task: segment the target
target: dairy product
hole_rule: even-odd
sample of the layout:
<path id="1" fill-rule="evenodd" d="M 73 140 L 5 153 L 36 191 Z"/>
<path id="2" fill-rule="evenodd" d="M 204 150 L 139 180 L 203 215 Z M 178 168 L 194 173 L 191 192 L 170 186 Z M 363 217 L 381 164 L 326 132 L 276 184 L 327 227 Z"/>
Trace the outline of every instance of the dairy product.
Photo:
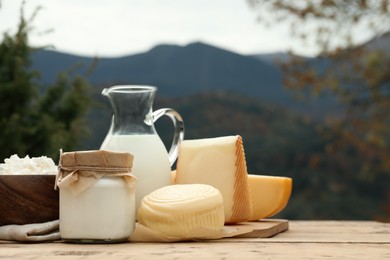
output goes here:
<path id="1" fill-rule="evenodd" d="M 10 157 L 4 160 L 4 163 L 0 164 L 0 174 L 9 175 L 9 174 L 28 175 L 34 174 L 35 175 L 47 175 L 56 174 L 58 170 L 55 164 L 52 159 L 45 156 L 38 157 L 34 157 L 30 158 L 28 155 L 22 158 L 15 154 Z"/>
<path id="2" fill-rule="evenodd" d="M 291 194 L 292 188 L 292 179 L 287 177 L 272 176 L 258 175 L 254 175 L 248 174 L 248 180 L 249 188 L 251 196 L 251 201 L 253 212 L 250 220 L 257 220 L 265 218 L 270 217 L 278 213 L 285 208 L 289 200 Z"/>
<path id="3" fill-rule="evenodd" d="M 59 171 L 56 180 L 56 185 L 60 190 L 60 237 L 66 241 L 86 243 L 98 242 L 99 243 L 110 243 L 128 240 L 134 228 L 135 222 L 135 179 L 131 172 L 133 160 L 133 156 L 127 152 L 112 152 L 100 150 L 98 151 L 81 151 L 61 153 L 59 164 Z"/>
<path id="4" fill-rule="evenodd" d="M 135 218 L 135 199 L 134 192 L 130 190 L 124 179 L 119 177 L 103 177 L 86 190 L 76 195 L 74 195 L 68 187 L 60 188 L 60 234 L 62 239 L 78 242 L 94 242 L 98 241 L 109 242 L 122 241 L 128 239 L 134 228 Z"/>
<path id="5" fill-rule="evenodd" d="M 174 171 L 171 171 L 171 175 L 170 184 L 176 184 L 176 170 L 172 170 Z"/>
<path id="6" fill-rule="evenodd" d="M 129 152 L 134 156 L 132 172 L 137 178 L 136 199 L 136 209 L 138 209 L 141 201 L 144 196 L 161 187 L 169 185 L 171 176 L 170 174 L 171 170 L 167 152 L 164 145 L 158 135 L 113 135 L 108 139 L 103 142 L 101 149 L 121 152 Z"/>
<path id="7" fill-rule="evenodd" d="M 161 188 L 149 194 L 143 198 L 139 211 L 139 223 L 170 237 L 186 237 L 192 231 L 197 228 L 202 228 L 210 230 L 219 231 L 224 227 L 224 208 L 222 195 L 219 191 L 210 185 L 198 184 L 187 184 L 185 185 L 172 185 Z"/>
<path id="8" fill-rule="evenodd" d="M 175 180 L 177 184 L 190 184 L 199 183 L 212 185 L 220 191 L 223 197 L 224 203 L 225 223 L 234 223 L 248 220 L 251 216 L 252 212 L 249 192 L 247 180 L 247 172 L 244 149 L 241 136 L 227 136 L 222 137 L 182 141 L 180 145 Z"/>

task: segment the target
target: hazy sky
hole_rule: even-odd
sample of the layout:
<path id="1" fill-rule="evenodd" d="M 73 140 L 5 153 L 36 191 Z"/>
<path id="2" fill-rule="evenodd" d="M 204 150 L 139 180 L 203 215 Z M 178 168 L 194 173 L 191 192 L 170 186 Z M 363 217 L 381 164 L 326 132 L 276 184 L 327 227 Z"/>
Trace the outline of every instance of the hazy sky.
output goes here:
<path id="1" fill-rule="evenodd" d="M 156 45 L 163 43 L 183 45 L 196 41 L 200 41 L 239 53 L 244 54 L 266 53 L 287 50 L 295 45 L 294 50 L 302 54 L 312 54 L 314 50 L 306 46 L 302 47 L 298 41 L 293 42 L 286 26 L 267 28 L 256 22 L 256 13 L 250 9 L 245 0 L 109 0 L 26 0 L 25 16 L 30 17 L 37 6 L 42 7 L 33 23 L 34 29 L 30 36 L 30 44 L 35 45 L 53 45 L 56 50 L 82 55 L 115 56 L 127 55 L 146 51 Z M 0 26 L 1 38 L 4 31 L 14 32 L 18 22 L 22 0 L 1 0 L 0 15 Z M 50 29 L 54 30 L 46 35 L 41 33 Z"/>

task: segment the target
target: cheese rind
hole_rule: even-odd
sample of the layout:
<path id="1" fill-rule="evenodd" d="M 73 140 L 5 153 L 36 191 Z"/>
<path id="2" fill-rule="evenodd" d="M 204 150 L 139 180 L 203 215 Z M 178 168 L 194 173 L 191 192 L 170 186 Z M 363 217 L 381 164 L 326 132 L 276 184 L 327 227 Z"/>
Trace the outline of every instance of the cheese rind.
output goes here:
<path id="1" fill-rule="evenodd" d="M 251 217 L 252 211 L 249 190 L 247 180 L 247 170 L 243 145 L 241 136 L 230 136 L 192 140 L 183 140 L 180 145 L 175 180 L 177 184 L 185 184 L 198 183 L 211 185 L 219 190 L 223 196 L 225 220 L 226 223 L 234 223 L 246 221 Z"/>
<path id="2" fill-rule="evenodd" d="M 249 188 L 251 195 L 251 201 L 253 212 L 250 220 L 253 221 L 265 218 L 270 217 L 278 213 L 285 208 L 288 202 L 291 195 L 292 189 L 292 179 L 288 177 L 271 176 L 261 175 L 256 175 L 248 174 L 248 182 Z"/>
<path id="3" fill-rule="evenodd" d="M 203 228 L 214 231 L 218 231 L 222 230 L 224 223 L 223 199 L 221 193 L 216 189 L 210 185 L 198 184 L 188 184 L 184 185 L 171 185 L 163 187 L 145 196 L 141 202 L 138 219 L 140 224 L 144 225 L 152 230 L 157 231 L 169 237 L 186 237 L 192 231 L 197 228 Z"/>

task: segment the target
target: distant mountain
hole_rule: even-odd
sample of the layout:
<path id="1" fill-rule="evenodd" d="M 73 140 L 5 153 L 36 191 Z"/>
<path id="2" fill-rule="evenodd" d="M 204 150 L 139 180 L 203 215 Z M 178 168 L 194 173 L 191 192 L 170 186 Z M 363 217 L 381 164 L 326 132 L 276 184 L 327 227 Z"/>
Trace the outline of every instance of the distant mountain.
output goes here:
<path id="1" fill-rule="evenodd" d="M 292 54 L 285 52 L 277 52 L 273 53 L 257 54 L 249 55 L 249 56 L 271 64 L 275 65 L 280 62 L 287 62 L 291 60 L 292 56 Z"/>
<path id="2" fill-rule="evenodd" d="M 273 103 L 307 113 L 321 113 L 330 101 L 326 100 L 318 102 L 307 103 L 299 102 L 294 99 L 294 94 L 282 87 L 282 76 L 278 67 L 268 57 L 240 55 L 236 53 L 199 42 L 185 46 L 169 45 L 159 45 L 146 52 L 138 54 L 115 58 L 99 58 L 76 56 L 49 50 L 38 51 L 32 55 L 33 67 L 41 72 L 41 79 L 43 83 L 48 84 L 54 81 L 58 73 L 62 71 L 73 71 L 73 73 L 86 75 L 89 80 L 94 84 L 97 94 L 102 88 L 118 84 L 143 84 L 154 85 L 159 88 L 158 95 L 169 97 L 185 96 L 191 94 L 202 92 L 222 90 L 233 91 L 250 96 L 259 100 Z"/>
<path id="3" fill-rule="evenodd" d="M 86 57 L 67 54 L 49 50 L 43 50 L 35 52 L 32 57 L 33 67 L 41 72 L 41 80 L 45 85 L 53 82 L 59 72 L 65 71 L 86 76 L 93 83 L 96 96 L 103 88 L 118 84 L 141 84 L 154 85 L 159 88 L 158 96 L 167 97 L 180 97 L 203 92 L 222 91 L 231 91 L 246 95 L 263 102 L 269 102 L 297 112 L 316 117 L 331 113 L 339 109 L 333 97 L 325 96 L 312 100 L 299 101 L 295 99 L 296 93 L 290 91 L 283 87 L 282 78 L 282 73 L 277 63 L 289 61 L 292 57 L 289 53 L 275 53 L 252 55 L 242 55 L 200 42 L 195 42 L 185 46 L 171 45 L 158 45 L 146 52 L 116 58 L 94 57 Z M 370 50 L 382 50 L 389 54 L 390 48 L 390 32 L 371 40 L 362 45 Z M 309 62 L 311 67 L 318 71 L 324 70 L 331 65 L 326 57 L 306 58 Z"/>
<path id="4" fill-rule="evenodd" d="M 97 64 L 89 78 L 94 84 L 107 86 L 117 84 L 149 84 L 159 86 L 161 94 L 170 96 L 181 95 L 186 95 L 194 92 L 223 89 L 238 91 L 249 94 L 260 93 L 262 88 L 274 93 L 273 89 L 281 86 L 279 71 L 267 63 L 201 43 L 194 43 L 183 47 L 172 45 L 159 45 L 147 52 L 118 58 L 98 58 Z M 77 72 L 85 73 L 88 66 L 93 64 L 94 59 L 89 57 L 82 57 L 50 51 L 39 51 L 33 55 L 33 66 L 42 72 L 42 79 L 44 83 L 52 82 L 58 72 L 72 68 L 76 64 L 84 66 Z"/>

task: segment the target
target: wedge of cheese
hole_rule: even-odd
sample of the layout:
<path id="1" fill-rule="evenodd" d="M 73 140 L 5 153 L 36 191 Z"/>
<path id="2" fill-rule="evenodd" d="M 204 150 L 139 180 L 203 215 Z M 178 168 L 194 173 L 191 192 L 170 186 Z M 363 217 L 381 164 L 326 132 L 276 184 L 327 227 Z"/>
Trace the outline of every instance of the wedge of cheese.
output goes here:
<path id="1" fill-rule="evenodd" d="M 138 214 L 138 219 L 139 223 L 153 230 L 170 237 L 186 238 L 195 229 L 204 229 L 212 231 L 220 231 L 224 226 L 224 208 L 222 195 L 217 189 L 209 185 L 199 184 L 188 184 L 186 185 L 169 185 L 156 190 L 145 196 L 141 202 Z"/>
<path id="2" fill-rule="evenodd" d="M 170 183 L 171 185 L 176 184 L 176 170 L 172 170 L 171 173 Z"/>
<path id="3" fill-rule="evenodd" d="M 234 223 L 246 221 L 250 219 L 252 214 L 252 210 L 248 185 L 247 178 L 248 177 L 244 150 L 241 136 L 229 136 L 213 138 L 190 140 L 185 140 L 181 142 L 179 149 L 179 153 L 176 171 L 175 182 L 178 184 L 191 184 L 195 183 L 211 185 L 219 190 L 223 196 L 225 220 L 226 223 Z"/>
<path id="4" fill-rule="evenodd" d="M 249 189 L 251 194 L 252 214 L 250 220 L 254 221 L 273 216 L 278 213 L 285 208 L 288 202 L 291 195 L 292 189 L 292 179 L 288 177 L 271 176 L 259 175 L 255 175 L 249 174 L 248 179 Z"/>

